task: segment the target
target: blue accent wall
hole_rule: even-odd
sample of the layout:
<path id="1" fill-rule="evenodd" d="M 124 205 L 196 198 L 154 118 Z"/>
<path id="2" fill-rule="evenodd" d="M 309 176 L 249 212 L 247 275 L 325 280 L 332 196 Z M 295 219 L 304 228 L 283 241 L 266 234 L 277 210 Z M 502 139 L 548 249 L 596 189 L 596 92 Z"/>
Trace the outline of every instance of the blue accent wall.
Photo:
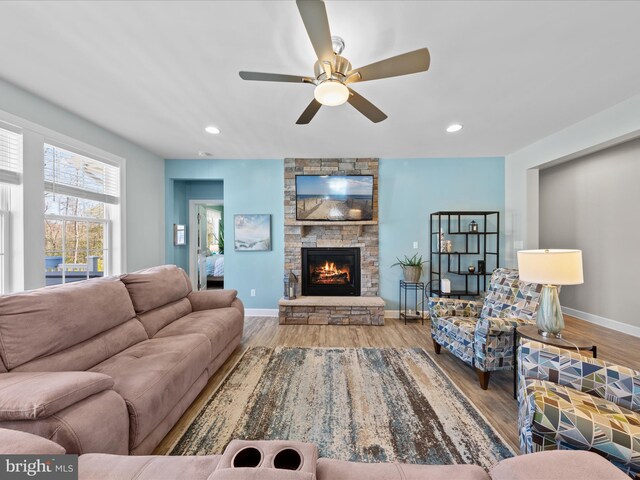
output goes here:
<path id="1" fill-rule="evenodd" d="M 186 247 L 173 247 L 172 223 L 187 223 L 188 199 L 214 199 L 206 184 L 215 181 L 223 188 L 225 237 L 225 288 L 237 289 L 240 297 L 247 308 L 277 308 L 282 294 L 282 286 L 284 255 L 284 160 L 165 160 L 165 206 L 167 230 L 166 235 L 166 262 L 185 265 L 188 257 L 180 250 L 176 253 L 176 248 L 188 251 Z M 233 247 L 234 233 L 233 228 L 234 214 L 271 214 L 272 250 L 265 252 L 236 252 Z M 256 290 L 256 297 L 250 297 L 251 288 Z M 176 221 L 181 215 L 185 215 L 185 220 L 181 222 Z M 180 198 L 184 198 L 185 207 L 180 207 Z"/>
<path id="2" fill-rule="evenodd" d="M 236 288 L 246 307 L 276 309 L 282 294 L 282 276 L 284 260 L 284 160 L 165 160 L 166 226 L 172 226 L 180 216 L 179 198 L 186 198 L 197 191 L 196 180 L 221 181 L 224 187 L 225 257 L 225 288 Z M 429 259 L 429 214 L 439 210 L 496 210 L 501 212 L 501 231 L 504 231 L 504 157 L 484 158 L 380 159 L 379 175 L 380 295 L 386 302 L 386 309 L 397 309 L 398 293 L 398 282 L 402 277 L 402 270 L 398 267 L 390 268 L 397 256 L 412 255 L 417 252 Z M 234 214 L 267 213 L 272 215 L 272 238 L 273 250 L 269 252 L 234 252 L 233 247 L 233 224 Z M 175 263 L 180 256 L 176 256 L 173 245 L 171 228 L 167 228 L 166 246 L 166 263 Z M 250 289 L 256 289 L 256 297 L 250 297 Z M 413 249 L 413 241 L 418 241 L 418 250 Z M 501 235 L 501 247 L 505 243 Z"/>
<path id="3" fill-rule="evenodd" d="M 484 157 L 478 158 L 383 159 L 379 161 L 379 191 L 380 295 L 386 302 L 386 310 L 398 309 L 398 296 L 399 280 L 403 278 L 401 267 L 389 267 L 397 261 L 395 257 L 412 256 L 417 252 L 425 260 L 429 260 L 429 222 L 431 213 L 443 210 L 495 210 L 501 213 L 501 232 L 504 232 L 504 212 L 505 197 L 504 157 Z M 427 282 L 429 265 L 425 265 L 422 281 Z M 504 233 L 501 233 L 500 246 L 504 247 Z M 418 241 L 418 250 L 413 248 L 413 241 Z"/>

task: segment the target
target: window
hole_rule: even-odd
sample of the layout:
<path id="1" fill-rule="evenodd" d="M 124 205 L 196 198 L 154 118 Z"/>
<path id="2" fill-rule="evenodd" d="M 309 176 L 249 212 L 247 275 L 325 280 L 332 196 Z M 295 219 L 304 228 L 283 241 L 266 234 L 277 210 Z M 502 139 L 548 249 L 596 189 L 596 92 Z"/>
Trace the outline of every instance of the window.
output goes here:
<path id="1" fill-rule="evenodd" d="M 110 245 L 113 218 L 120 200 L 120 168 L 108 162 L 85 156 L 63 148 L 45 143 L 44 147 L 45 253 L 45 276 L 47 285 L 72 282 L 111 274 L 113 270 L 111 266 L 113 250 Z"/>
<path id="2" fill-rule="evenodd" d="M 8 292 L 10 250 L 9 227 L 11 207 L 11 187 L 20 183 L 20 176 L 19 171 L 22 158 L 22 136 L 18 131 L 14 131 L 8 126 L 1 124 L 0 129 L 0 294 Z"/>

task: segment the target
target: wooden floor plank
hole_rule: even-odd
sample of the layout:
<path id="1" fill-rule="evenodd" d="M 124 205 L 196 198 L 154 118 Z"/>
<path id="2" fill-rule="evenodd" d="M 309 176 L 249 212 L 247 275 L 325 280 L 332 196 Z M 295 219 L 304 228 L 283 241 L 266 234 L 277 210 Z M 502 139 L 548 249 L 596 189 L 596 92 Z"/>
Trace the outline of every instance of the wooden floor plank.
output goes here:
<path id="1" fill-rule="evenodd" d="M 406 325 L 398 319 L 386 319 L 385 326 L 278 325 L 278 318 L 248 317 L 245 322 L 245 330 L 241 345 L 210 380 L 205 388 L 175 426 L 156 449 L 154 454 L 165 454 L 188 426 L 210 396 L 248 348 L 256 346 L 323 347 L 355 348 L 360 347 L 393 347 L 397 348 L 418 347 L 423 348 L 431 354 L 435 361 L 513 448 L 518 451 L 517 418 L 517 404 L 513 397 L 513 377 L 511 371 L 493 372 L 488 391 L 481 390 L 474 370 L 443 349 L 442 354 L 436 355 L 433 348 L 428 321 L 425 325 L 415 322 Z M 640 338 L 635 337 L 569 317 L 565 316 L 566 332 L 583 336 L 594 342 L 598 347 L 599 358 L 640 370 Z"/>

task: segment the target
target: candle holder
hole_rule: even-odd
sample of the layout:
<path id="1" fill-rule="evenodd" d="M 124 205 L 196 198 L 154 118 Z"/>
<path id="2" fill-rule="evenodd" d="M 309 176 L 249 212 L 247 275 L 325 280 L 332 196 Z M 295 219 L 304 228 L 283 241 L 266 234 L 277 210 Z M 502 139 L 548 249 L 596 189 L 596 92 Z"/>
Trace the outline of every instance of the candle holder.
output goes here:
<path id="1" fill-rule="evenodd" d="M 297 299 L 297 289 L 298 279 L 296 275 L 290 270 L 290 272 L 284 276 L 284 298 L 290 300 Z"/>

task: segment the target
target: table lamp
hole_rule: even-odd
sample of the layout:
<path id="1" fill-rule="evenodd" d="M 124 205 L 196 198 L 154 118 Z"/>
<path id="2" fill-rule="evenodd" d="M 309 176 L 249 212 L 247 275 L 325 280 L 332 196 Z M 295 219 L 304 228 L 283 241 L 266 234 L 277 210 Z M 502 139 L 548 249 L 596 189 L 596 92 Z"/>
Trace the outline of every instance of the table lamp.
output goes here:
<path id="1" fill-rule="evenodd" d="M 519 277 L 520 281 L 543 284 L 536 323 L 540 334 L 549 337 L 561 338 L 561 332 L 564 327 L 564 322 L 559 299 L 557 286 L 583 284 L 582 250 L 550 249 L 541 250 L 523 250 L 517 252 L 518 259 Z"/>

